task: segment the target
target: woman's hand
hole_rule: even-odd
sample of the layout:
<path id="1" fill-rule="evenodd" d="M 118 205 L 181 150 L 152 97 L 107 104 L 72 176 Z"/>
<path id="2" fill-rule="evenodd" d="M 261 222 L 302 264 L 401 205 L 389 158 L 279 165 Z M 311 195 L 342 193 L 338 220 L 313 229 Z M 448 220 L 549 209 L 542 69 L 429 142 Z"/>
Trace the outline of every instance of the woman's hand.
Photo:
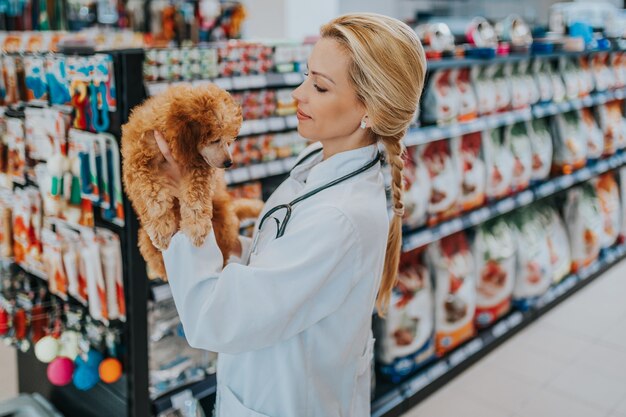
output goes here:
<path id="1" fill-rule="evenodd" d="M 157 145 L 165 160 L 165 161 L 161 163 L 160 167 L 162 174 L 166 177 L 168 186 L 170 193 L 178 197 L 180 196 L 180 190 L 182 175 L 180 167 L 174 159 L 167 143 L 160 132 L 154 130 L 154 135 Z"/>

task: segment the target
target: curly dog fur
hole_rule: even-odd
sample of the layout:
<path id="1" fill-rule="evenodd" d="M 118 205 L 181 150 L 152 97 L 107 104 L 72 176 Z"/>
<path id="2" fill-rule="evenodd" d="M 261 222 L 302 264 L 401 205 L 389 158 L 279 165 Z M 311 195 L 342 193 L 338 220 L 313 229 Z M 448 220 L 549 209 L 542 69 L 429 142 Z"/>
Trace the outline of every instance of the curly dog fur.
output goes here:
<path id="1" fill-rule="evenodd" d="M 194 87 L 185 83 L 170 87 L 163 93 L 148 99 L 142 104 L 134 108 L 128 122 L 122 128 L 123 181 L 126 192 L 139 218 L 141 225 L 138 239 L 140 252 L 148 264 L 151 278 L 157 277 L 166 278 L 161 251 L 168 247 L 172 236 L 179 230 L 186 234 L 196 246 L 202 245 L 213 225 L 216 239 L 226 262 L 237 242 L 240 218 L 257 216 L 262 207 L 262 202 L 254 200 L 233 200 L 227 192 L 222 169 L 231 163 L 229 147 L 238 134 L 242 121 L 241 109 L 227 92 L 212 84 Z M 167 185 L 168 178 L 162 174 L 161 167 L 166 162 L 154 138 L 154 131 L 160 132 L 169 146 L 170 151 L 182 172 L 179 196 L 173 195 Z"/>

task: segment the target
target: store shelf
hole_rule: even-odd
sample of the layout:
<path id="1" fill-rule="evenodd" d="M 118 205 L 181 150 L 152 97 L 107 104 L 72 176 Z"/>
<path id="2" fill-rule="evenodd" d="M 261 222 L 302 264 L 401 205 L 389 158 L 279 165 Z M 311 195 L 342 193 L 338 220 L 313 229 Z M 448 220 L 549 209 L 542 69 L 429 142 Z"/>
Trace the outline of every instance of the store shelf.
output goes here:
<path id="1" fill-rule="evenodd" d="M 568 276 L 558 284 L 550 288 L 538 301 L 534 309 L 524 312 L 514 311 L 499 321 L 493 326 L 482 331 L 473 339 L 432 364 L 400 384 L 392 385 L 391 389 L 374 399 L 372 403 L 372 417 L 393 417 L 400 416 L 453 378 L 513 335 L 563 301 L 621 260 L 626 256 L 626 244 L 619 244 L 604 251 L 599 259 L 586 268 Z"/>
<path id="2" fill-rule="evenodd" d="M 247 166 L 246 166 L 225 171 L 225 177 L 227 184 L 236 184 L 272 176 L 285 174 L 289 172 L 295 164 L 297 157 L 290 157 Z"/>
<path id="3" fill-rule="evenodd" d="M 576 52 L 568 51 L 564 51 L 547 54 L 524 54 L 514 53 L 507 56 L 498 56 L 494 58 L 478 59 L 480 58 L 446 58 L 439 60 L 428 60 L 427 67 L 427 71 L 434 71 L 443 69 L 460 68 L 478 65 L 486 65 L 508 63 L 513 63 L 533 59 L 541 59 L 546 60 L 564 57 L 576 57 L 603 52 L 620 52 L 620 50 L 589 50 Z"/>
<path id="4" fill-rule="evenodd" d="M 424 227 L 412 232 L 405 230 L 403 238 L 403 251 L 409 251 L 439 240 L 456 232 L 476 226 L 486 221 L 510 212 L 516 209 L 530 204 L 541 199 L 567 189 L 576 184 L 583 182 L 610 170 L 626 164 L 626 152 L 621 152 L 606 159 L 597 161 L 571 174 L 553 178 L 518 193 L 464 214 L 459 217 L 449 220 L 432 227 Z"/>
<path id="5" fill-rule="evenodd" d="M 215 373 L 202 380 L 185 385 L 176 389 L 153 400 L 152 404 L 154 415 L 176 408 L 183 409 L 184 401 L 191 398 L 195 398 L 200 400 L 216 393 L 217 387 L 217 379 Z"/>
<path id="6" fill-rule="evenodd" d="M 297 115 L 293 114 L 294 115 L 278 116 L 263 119 L 251 120 L 247 120 L 243 121 L 238 137 L 287 131 L 296 130 L 298 123 Z"/>
<path id="7" fill-rule="evenodd" d="M 289 87 L 296 86 L 303 82 L 304 78 L 304 74 L 299 72 L 292 72 L 290 73 L 271 73 L 256 75 L 239 76 L 229 77 L 222 77 L 205 80 L 175 81 L 169 81 L 147 82 L 145 84 L 148 96 L 155 95 L 165 90 L 168 86 L 179 84 L 190 83 L 194 86 L 213 83 L 226 90 L 233 91 L 240 91 L 253 89 Z"/>
<path id="8" fill-rule="evenodd" d="M 609 91 L 592 93 L 588 96 L 558 103 L 542 103 L 534 105 L 530 108 L 481 117 L 465 123 L 458 123 L 445 126 L 433 126 L 419 127 L 410 129 L 404 140 L 406 146 L 414 146 L 484 130 L 490 128 L 495 128 L 535 118 L 545 117 L 587 107 L 599 105 L 615 99 L 622 99 L 626 97 L 626 88 Z"/>

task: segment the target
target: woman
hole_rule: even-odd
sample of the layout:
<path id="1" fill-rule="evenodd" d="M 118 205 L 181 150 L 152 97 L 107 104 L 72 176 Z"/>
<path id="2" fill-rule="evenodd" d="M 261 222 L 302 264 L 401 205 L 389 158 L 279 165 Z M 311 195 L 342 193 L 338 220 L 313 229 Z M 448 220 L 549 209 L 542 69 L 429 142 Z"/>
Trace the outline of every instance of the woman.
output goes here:
<path id="1" fill-rule="evenodd" d="M 423 85 L 426 64 L 421 44 L 412 29 L 395 19 L 373 14 L 355 14 L 338 17 L 321 28 L 321 37 L 311 53 L 306 80 L 292 93 L 298 104 L 298 133 L 316 143 L 305 150 L 288 178 L 268 200 L 252 242 L 242 238 L 240 259 L 233 259 L 223 268 L 222 257 L 212 232 L 202 247 L 196 248 L 179 232 L 163 255 L 173 295 L 189 344 L 195 347 L 219 352 L 217 414 L 221 417 L 291 417 L 370 416 L 370 362 L 372 355 L 371 319 L 375 301 L 380 312 L 387 306 L 396 275 L 401 244 L 402 190 L 402 138 L 414 116 Z M 389 221 L 382 171 L 378 156 L 378 144 L 383 144 L 392 175 L 393 215 Z M 176 186 L 180 170 L 157 134 L 157 141 L 167 161 L 165 172 Z M 285 204 L 303 196 L 307 197 L 292 204 L 290 216 Z"/>

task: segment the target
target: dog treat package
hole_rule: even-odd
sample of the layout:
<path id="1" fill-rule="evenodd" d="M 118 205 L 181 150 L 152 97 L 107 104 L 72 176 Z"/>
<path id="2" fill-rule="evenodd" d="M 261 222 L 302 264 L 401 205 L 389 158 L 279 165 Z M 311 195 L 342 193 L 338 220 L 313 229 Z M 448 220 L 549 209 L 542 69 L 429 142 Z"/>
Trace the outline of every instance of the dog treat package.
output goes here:
<path id="1" fill-rule="evenodd" d="M 593 179 L 592 182 L 595 186 L 599 201 L 603 221 L 603 225 L 600 244 L 602 249 L 612 246 L 616 241 L 619 234 L 621 219 L 621 209 L 618 184 L 612 172 L 608 172 Z"/>
<path id="2" fill-rule="evenodd" d="M 595 88 L 594 83 L 593 73 L 587 56 L 584 55 L 579 57 L 578 62 L 579 84 L 579 89 L 582 94 L 580 95 L 587 95 L 591 93 Z"/>
<path id="3" fill-rule="evenodd" d="M 529 83 L 533 85 L 529 85 L 526 73 L 529 63 L 528 61 L 524 60 L 516 64 L 512 64 L 511 68 L 512 68 L 510 76 L 508 78 L 510 82 L 511 90 L 511 107 L 514 109 L 521 109 L 528 106 L 538 93 L 535 88 L 534 92 L 534 83 Z"/>
<path id="4" fill-rule="evenodd" d="M 57 234 L 50 229 L 42 229 L 42 245 L 43 251 L 42 255 L 44 267 L 46 274 L 48 283 L 48 287 L 51 293 L 66 301 L 68 300 L 68 280 L 63 263 L 62 250 L 62 240 Z"/>
<path id="5" fill-rule="evenodd" d="M 541 216 L 541 221 L 545 230 L 547 230 L 547 237 L 553 276 L 553 282 L 557 283 L 570 273 L 571 267 L 571 256 L 568 236 L 566 227 L 555 206 L 548 204 L 538 206 L 538 211 Z"/>
<path id="6" fill-rule="evenodd" d="M 460 103 L 458 118 L 458 122 L 465 122 L 476 118 L 478 113 L 478 101 L 470 80 L 470 68 L 463 68 L 461 69 L 455 70 L 454 75 L 455 76 L 454 81 L 459 93 Z"/>
<path id="7" fill-rule="evenodd" d="M 484 224 L 477 228 L 472 247 L 476 266 L 476 302 L 475 325 L 480 328 L 488 326 L 510 310 L 512 294 L 515 282 L 516 264 L 516 247 L 513 233 L 509 225 L 503 220 L 499 219 Z"/>
<path id="8" fill-rule="evenodd" d="M 478 106 L 478 113 L 481 115 L 485 115 L 492 114 L 496 109 L 496 96 L 495 85 L 493 81 L 493 72 L 495 68 L 492 66 L 486 65 L 488 66 L 473 66 L 470 71 L 472 82 L 476 95 Z"/>
<path id="9" fill-rule="evenodd" d="M 430 76 L 430 79 L 425 91 L 422 108 L 422 121 L 426 124 L 436 124 L 441 125 L 448 124 L 456 120 L 459 113 L 459 109 L 461 101 L 459 91 L 455 83 L 454 74 L 456 70 L 446 69 L 445 70 L 437 71 Z"/>
<path id="10" fill-rule="evenodd" d="M 613 75 L 610 69 L 609 69 L 605 60 L 604 54 L 593 54 L 592 57 L 592 71 L 594 78 L 595 89 L 599 92 L 607 90 L 613 82 L 612 81 Z"/>
<path id="11" fill-rule="evenodd" d="M 587 159 L 597 159 L 601 157 L 605 151 L 604 135 L 603 134 L 595 120 L 592 110 L 589 108 L 584 108 L 579 110 L 580 124 L 580 129 L 586 138 L 587 144 Z"/>
<path id="12" fill-rule="evenodd" d="M 426 223 L 428 210 L 431 194 L 431 178 L 426 164 L 422 161 L 417 147 L 413 147 L 408 149 L 405 155 L 405 165 L 403 178 L 404 182 L 404 190 L 403 199 L 405 210 L 405 214 L 403 220 L 403 224 L 410 228 L 416 228 L 422 226 Z"/>
<path id="13" fill-rule="evenodd" d="M 435 312 L 436 350 L 438 355 L 442 355 L 451 350 L 471 337 L 475 334 L 474 318 L 476 303 L 476 271 L 474 261 L 467 238 L 464 232 L 458 232 L 428 246 L 428 261 L 434 278 L 435 296 Z"/>
<path id="14" fill-rule="evenodd" d="M 510 143 L 514 161 L 512 188 L 514 192 L 524 190 L 530 185 L 533 169 L 533 155 L 532 146 L 526 128 L 526 122 L 518 122 L 518 123 L 504 127 L 505 142 Z"/>
<path id="15" fill-rule="evenodd" d="M 552 64 L 546 61 L 546 68 L 550 76 L 552 84 L 552 101 L 556 102 L 560 102 L 564 100 L 566 96 L 566 91 L 564 83 L 560 73 L 559 74 L 558 70 L 553 69 Z"/>
<path id="16" fill-rule="evenodd" d="M 460 199 L 461 210 L 466 211 L 481 206 L 485 201 L 486 196 L 485 192 L 486 182 L 486 168 L 485 163 L 482 158 L 482 149 L 481 144 L 482 140 L 480 132 L 474 132 L 458 137 L 452 139 L 452 146 L 457 147 L 459 156 L 460 172 L 462 184 Z"/>
<path id="17" fill-rule="evenodd" d="M 375 336 L 377 343 L 375 347 L 376 356 L 381 374 L 395 382 L 399 382 L 401 378 L 413 372 L 434 358 L 435 349 L 434 334 L 434 297 L 430 272 L 424 261 L 424 247 L 402 255 L 397 284 L 393 291 L 388 311 L 384 319 L 377 317 L 374 323 Z"/>
<path id="18" fill-rule="evenodd" d="M 529 101 L 528 104 L 533 105 L 540 101 L 540 94 L 539 87 L 535 80 L 533 76 L 533 71 L 530 60 L 521 60 L 518 64 L 518 69 L 519 69 L 522 80 L 525 85 L 528 92 Z"/>
<path id="19" fill-rule="evenodd" d="M 544 103 L 548 102 L 552 100 L 553 92 L 553 86 L 550 74 L 549 75 L 548 69 L 549 61 L 542 59 L 535 59 L 532 64 L 532 69 L 534 81 L 538 88 L 539 97 L 538 101 Z"/>
<path id="20" fill-rule="evenodd" d="M 588 265 L 598 257 L 600 250 L 603 231 L 603 219 L 602 212 L 595 188 L 589 183 L 585 183 L 580 186 L 570 189 L 567 194 L 567 198 L 564 208 L 564 219 L 567 226 L 568 230 L 572 260 L 572 272 L 576 272 L 581 268 Z"/>
<path id="21" fill-rule="evenodd" d="M 576 99 L 579 95 L 579 77 L 573 62 L 569 59 L 564 57 L 559 58 L 559 71 L 562 75 L 565 87 L 565 98 L 568 100 L 572 100 Z"/>
<path id="22" fill-rule="evenodd" d="M 482 143 L 487 174 L 486 191 L 486 195 L 488 199 L 494 199 L 503 197 L 511 193 L 513 184 L 514 158 L 509 141 L 505 142 L 502 136 L 502 130 L 498 128 L 482 131 Z"/>
<path id="23" fill-rule="evenodd" d="M 518 81 L 519 81 L 515 76 L 515 80 L 511 80 L 511 64 L 503 64 L 501 65 L 496 65 L 494 76 L 494 84 L 496 95 L 496 111 L 501 112 L 508 111 L 512 103 L 512 88 L 518 90 L 520 87 Z"/>
<path id="24" fill-rule="evenodd" d="M 604 135 L 605 150 L 603 154 L 608 155 L 615 153 L 616 150 L 626 148 L 626 129 L 619 103 L 618 101 L 614 101 L 596 107 L 597 120 Z"/>
<path id="25" fill-rule="evenodd" d="M 570 174 L 575 170 L 581 168 L 586 165 L 587 149 L 587 141 L 583 133 L 580 128 L 580 121 L 578 115 L 574 110 L 569 112 L 555 115 L 552 120 L 552 134 L 554 146 L 553 163 L 553 169 L 556 173 L 563 174 Z"/>
<path id="26" fill-rule="evenodd" d="M 14 182 L 23 185 L 27 182 L 25 176 L 26 170 L 26 153 L 25 132 L 24 119 L 13 117 L 6 117 L 6 131 L 4 139 L 7 147 L 8 158 L 7 173 L 9 178 Z"/>
<path id="27" fill-rule="evenodd" d="M 626 54 L 622 53 L 618 53 L 612 54 L 610 58 L 611 62 L 610 68 L 612 68 L 614 73 L 614 78 L 615 82 L 614 87 L 619 88 L 626 86 Z"/>
<path id="28" fill-rule="evenodd" d="M 11 258 L 13 255 L 13 241 L 12 218 L 12 212 L 14 204 L 14 197 L 12 191 L 5 188 L 0 188 L 0 257 L 7 258 Z"/>
<path id="29" fill-rule="evenodd" d="M 546 179 L 550 174 L 552 165 L 553 145 L 548 123 L 546 118 L 536 119 L 530 121 L 526 121 L 526 130 L 530 139 L 532 154 L 532 170 L 531 181 L 540 181 Z"/>
<path id="30" fill-rule="evenodd" d="M 419 159 L 424 162 L 428 170 L 431 181 L 431 191 L 428 210 L 428 224 L 435 224 L 458 214 L 459 209 L 458 204 L 461 193 L 461 178 L 459 172 L 458 154 L 450 140 L 446 139 L 419 146 Z"/>
<path id="31" fill-rule="evenodd" d="M 516 277 L 513 293 L 513 303 L 518 309 L 525 311 L 531 308 L 539 297 L 548 289 L 553 280 L 552 264 L 548 244 L 548 232 L 544 227 L 535 209 L 515 212 L 509 219 L 515 234 L 515 239 L 518 247 Z"/>

